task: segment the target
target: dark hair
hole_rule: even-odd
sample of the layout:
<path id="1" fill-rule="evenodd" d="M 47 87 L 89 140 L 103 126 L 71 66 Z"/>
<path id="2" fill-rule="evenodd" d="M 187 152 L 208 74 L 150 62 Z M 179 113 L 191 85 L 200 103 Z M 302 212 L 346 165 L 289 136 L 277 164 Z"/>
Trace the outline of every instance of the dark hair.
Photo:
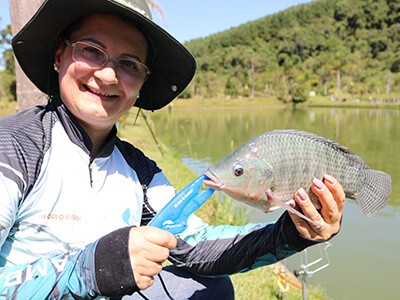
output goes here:
<path id="1" fill-rule="evenodd" d="M 58 37 L 54 42 L 52 52 L 54 57 L 57 50 L 62 48 L 62 49 L 66 47 L 65 41 L 71 38 L 72 33 L 79 29 L 83 22 L 86 16 L 83 16 L 71 23 L 66 27 L 62 30 Z M 50 97 L 59 95 L 60 92 L 59 87 L 59 76 L 58 72 L 54 69 L 54 65 L 49 66 L 48 78 L 48 82 L 47 93 Z"/>

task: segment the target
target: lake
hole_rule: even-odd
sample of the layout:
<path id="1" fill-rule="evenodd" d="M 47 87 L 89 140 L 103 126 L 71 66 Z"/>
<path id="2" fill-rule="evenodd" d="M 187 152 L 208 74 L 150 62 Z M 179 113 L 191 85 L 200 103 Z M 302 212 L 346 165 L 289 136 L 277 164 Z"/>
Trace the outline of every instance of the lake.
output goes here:
<path id="1" fill-rule="evenodd" d="M 244 108 L 162 111 L 149 115 L 154 123 L 156 136 L 162 143 L 175 149 L 181 154 L 181 159 L 198 173 L 211 164 L 237 148 L 249 139 L 266 131 L 278 128 L 295 128 L 316 133 L 335 140 L 351 149 L 365 160 L 371 168 L 382 170 L 392 176 L 392 193 L 387 207 L 377 214 L 369 218 L 362 215 L 352 200 L 347 201 L 340 235 L 331 240 L 331 246 L 327 248 L 328 258 L 324 257 L 320 263 L 308 268 L 307 271 L 311 272 L 329 263 L 327 267 L 306 278 L 307 283 L 321 285 L 333 299 L 345 300 L 364 299 L 398 299 L 400 292 L 400 183 L 400 110 L 335 108 L 310 108 L 293 110 L 281 108 L 250 107 Z M 299 270 L 302 265 L 320 258 L 325 247 L 314 246 L 307 251 L 287 259 L 284 263 L 292 270 Z M 258 212 L 249 214 L 249 222 L 272 221 L 279 217 L 282 210 L 268 214 Z"/>

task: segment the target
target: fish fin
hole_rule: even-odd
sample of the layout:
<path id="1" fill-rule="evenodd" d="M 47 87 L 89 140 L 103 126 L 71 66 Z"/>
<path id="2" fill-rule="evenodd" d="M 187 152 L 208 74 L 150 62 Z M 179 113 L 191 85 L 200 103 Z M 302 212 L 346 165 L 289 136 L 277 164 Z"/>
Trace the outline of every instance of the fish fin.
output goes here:
<path id="1" fill-rule="evenodd" d="M 316 228 L 320 228 L 321 226 L 321 224 L 319 224 L 312 220 L 308 217 L 304 215 L 304 214 L 297 210 L 293 207 L 289 205 L 284 201 L 275 197 L 275 196 L 270 189 L 266 193 L 268 197 L 274 201 L 274 204 L 290 212 L 295 214 L 300 217 L 312 224 L 316 226 Z"/>
<path id="2" fill-rule="evenodd" d="M 366 180 L 361 189 L 360 192 L 355 194 L 355 199 L 360 209 L 367 217 L 372 215 L 387 205 L 388 201 L 388 196 L 391 192 L 391 179 L 390 175 L 380 171 L 371 169 L 366 169 Z"/>

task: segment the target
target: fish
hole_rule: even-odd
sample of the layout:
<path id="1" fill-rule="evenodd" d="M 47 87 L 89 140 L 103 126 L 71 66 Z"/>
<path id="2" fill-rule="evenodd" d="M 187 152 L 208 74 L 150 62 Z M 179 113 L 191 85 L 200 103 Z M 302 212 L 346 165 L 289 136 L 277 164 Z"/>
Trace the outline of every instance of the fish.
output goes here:
<path id="1" fill-rule="evenodd" d="M 371 216 L 386 206 L 388 202 L 388 197 L 391 192 L 391 176 L 383 171 L 371 169 L 362 158 L 346 147 L 333 140 L 310 132 L 293 129 L 277 129 L 268 131 L 249 140 L 237 149 L 209 167 L 203 174 L 208 178 L 203 181 L 205 185 L 218 191 L 222 191 L 233 199 L 267 212 L 274 210 L 280 207 L 291 211 L 311 221 L 292 206 L 295 193 L 300 188 L 304 188 L 316 208 L 320 210 L 321 204 L 317 197 L 311 190 L 311 182 L 314 177 L 322 180 L 324 175 L 328 174 L 336 178 L 343 188 L 347 199 L 354 199 L 362 213 L 367 216 Z"/>

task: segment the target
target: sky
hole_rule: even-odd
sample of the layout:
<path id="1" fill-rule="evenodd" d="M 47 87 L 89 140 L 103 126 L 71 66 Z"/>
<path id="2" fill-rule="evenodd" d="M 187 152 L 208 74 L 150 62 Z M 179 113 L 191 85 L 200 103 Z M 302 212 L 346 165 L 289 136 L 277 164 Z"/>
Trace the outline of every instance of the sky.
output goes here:
<path id="1" fill-rule="evenodd" d="M 164 13 L 164 19 L 160 18 L 159 14 L 153 10 L 153 18 L 157 24 L 161 26 L 179 41 L 183 42 L 217 33 L 239 25 L 283 10 L 289 7 L 304 3 L 312 2 L 309 0 L 227 0 L 155 0 L 162 9 Z M 11 23 L 9 12 L 9 0 L 0 0 L 0 29 L 4 28 Z"/>
<path id="2" fill-rule="evenodd" d="M 235 27 L 239 25 L 277 12 L 298 4 L 310 2 L 305 0 L 224 0 L 158 0 L 158 4 L 164 9 L 165 19 L 161 21 L 156 11 L 153 14 L 157 23 L 175 37 L 178 41 L 183 42 L 196 38 L 203 37 Z"/>

